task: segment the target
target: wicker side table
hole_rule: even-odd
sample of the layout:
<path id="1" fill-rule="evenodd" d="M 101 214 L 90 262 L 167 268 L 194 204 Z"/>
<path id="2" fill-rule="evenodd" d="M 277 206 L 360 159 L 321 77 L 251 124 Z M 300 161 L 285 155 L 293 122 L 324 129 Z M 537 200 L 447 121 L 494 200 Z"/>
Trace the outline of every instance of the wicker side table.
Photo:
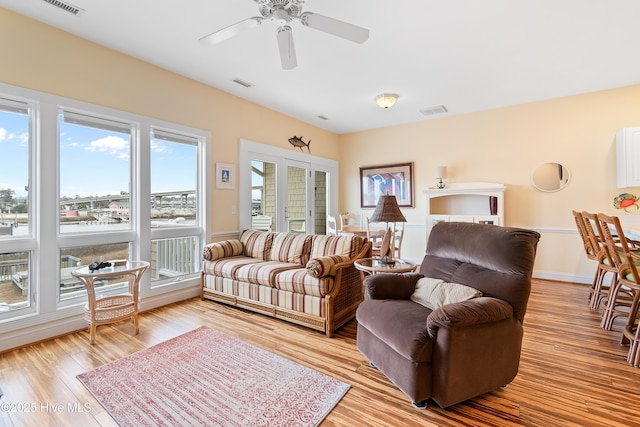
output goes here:
<path id="1" fill-rule="evenodd" d="M 116 322 L 132 318 L 136 335 L 139 331 L 138 317 L 139 289 L 139 280 L 150 264 L 145 261 L 130 261 L 124 265 L 105 268 L 91 272 L 87 266 L 79 268 L 71 273 L 83 283 L 87 290 L 88 302 L 85 308 L 85 320 L 89 321 L 90 344 L 95 344 L 95 335 L 97 326 Z M 128 277 L 128 292 L 120 294 L 101 297 L 96 297 L 94 281 L 117 277 Z"/>

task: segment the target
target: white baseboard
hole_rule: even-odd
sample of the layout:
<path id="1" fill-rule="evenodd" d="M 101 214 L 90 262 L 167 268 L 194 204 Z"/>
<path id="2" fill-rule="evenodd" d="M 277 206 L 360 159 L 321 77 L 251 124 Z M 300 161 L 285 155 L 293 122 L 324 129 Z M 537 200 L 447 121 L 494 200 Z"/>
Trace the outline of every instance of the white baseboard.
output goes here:
<path id="1" fill-rule="evenodd" d="M 78 314 L 73 316 L 4 333 L 0 338 L 0 352 L 15 348 L 87 328 L 87 323 L 84 319 L 83 314 Z M 178 291 L 147 298 L 141 301 L 140 306 L 141 311 L 148 310 L 195 297 L 200 296 L 200 286 L 186 288 Z"/>
<path id="2" fill-rule="evenodd" d="M 585 284 L 589 284 L 590 285 L 593 281 L 593 276 L 583 275 L 575 275 L 563 273 L 535 270 L 533 273 L 533 278 L 566 282 Z"/>

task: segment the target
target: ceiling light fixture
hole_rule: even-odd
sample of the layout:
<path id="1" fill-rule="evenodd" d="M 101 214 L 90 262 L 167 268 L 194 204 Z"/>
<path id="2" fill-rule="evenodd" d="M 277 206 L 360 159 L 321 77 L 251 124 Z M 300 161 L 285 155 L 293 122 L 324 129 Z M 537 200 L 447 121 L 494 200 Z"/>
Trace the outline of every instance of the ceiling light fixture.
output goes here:
<path id="1" fill-rule="evenodd" d="M 399 96 L 400 95 L 389 93 L 382 93 L 384 94 L 377 95 L 375 99 L 376 104 L 381 108 L 386 109 L 391 108 L 396 102 Z"/>

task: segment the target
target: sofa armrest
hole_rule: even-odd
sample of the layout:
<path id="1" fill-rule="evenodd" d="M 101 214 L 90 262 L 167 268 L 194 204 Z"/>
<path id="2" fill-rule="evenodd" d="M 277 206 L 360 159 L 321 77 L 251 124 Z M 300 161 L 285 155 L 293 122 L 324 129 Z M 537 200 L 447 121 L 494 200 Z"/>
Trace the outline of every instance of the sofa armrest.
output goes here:
<path id="1" fill-rule="evenodd" d="M 427 330 L 430 337 L 435 340 L 439 328 L 454 328 L 500 321 L 509 318 L 513 316 L 513 309 L 511 305 L 505 301 L 489 297 L 480 297 L 456 303 L 444 305 L 433 311 L 427 318 Z"/>
<path id="2" fill-rule="evenodd" d="M 223 258 L 241 255 L 243 254 L 243 244 L 237 238 L 208 244 L 203 248 L 203 260 L 208 261 L 212 261 Z"/>
<path id="3" fill-rule="evenodd" d="M 406 273 L 402 274 L 396 273 L 379 273 L 366 276 L 363 283 L 365 290 L 365 299 L 409 299 L 415 290 L 416 284 L 423 275 L 416 273 Z"/>
<path id="4" fill-rule="evenodd" d="M 342 255 L 329 255 L 310 259 L 306 265 L 307 273 L 314 278 L 321 278 L 327 276 L 333 276 L 336 274 L 337 270 L 346 266 L 353 264 L 353 261 L 348 256 Z"/>

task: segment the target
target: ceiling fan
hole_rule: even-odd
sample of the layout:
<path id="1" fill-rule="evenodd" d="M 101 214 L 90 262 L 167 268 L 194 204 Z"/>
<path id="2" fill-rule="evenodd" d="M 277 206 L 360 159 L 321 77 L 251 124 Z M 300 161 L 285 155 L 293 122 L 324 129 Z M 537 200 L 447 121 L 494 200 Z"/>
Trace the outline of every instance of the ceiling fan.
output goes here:
<path id="1" fill-rule="evenodd" d="M 303 25 L 330 34 L 358 43 L 364 43 L 369 38 L 369 30 L 361 27 L 319 14 L 310 12 L 302 12 L 302 7 L 306 0 L 252 0 L 258 4 L 261 16 L 251 17 L 205 36 L 198 40 L 203 43 L 216 44 L 232 37 L 243 31 L 257 27 L 267 20 L 277 23 L 277 40 L 283 69 L 289 70 L 297 67 L 297 62 L 291 26 L 287 25 L 294 19 L 299 19 Z"/>

